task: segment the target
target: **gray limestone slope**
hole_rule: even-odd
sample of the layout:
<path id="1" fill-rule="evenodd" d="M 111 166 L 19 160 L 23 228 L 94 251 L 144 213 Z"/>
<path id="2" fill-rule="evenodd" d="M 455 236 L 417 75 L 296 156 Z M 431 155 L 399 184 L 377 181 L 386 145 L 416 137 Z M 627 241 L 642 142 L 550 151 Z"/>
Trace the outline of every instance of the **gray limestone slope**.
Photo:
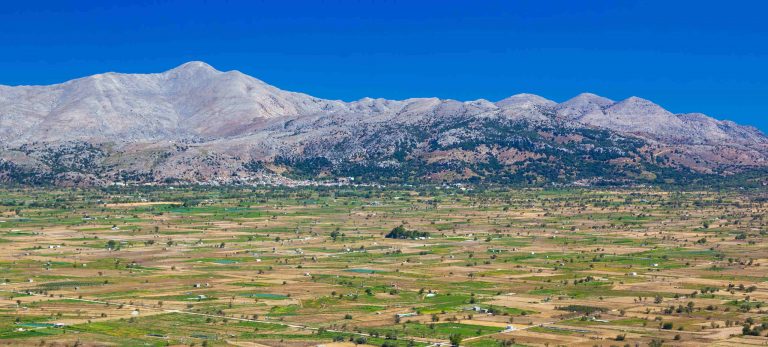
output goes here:
<path id="1" fill-rule="evenodd" d="M 758 129 L 715 119 L 702 114 L 674 114 L 648 100 L 632 97 L 617 102 L 594 94 L 584 93 L 560 104 L 533 94 L 519 94 L 494 102 L 482 99 L 471 101 L 431 98 L 396 100 L 365 98 L 350 102 L 321 99 L 305 94 L 285 91 L 237 71 L 219 71 L 202 62 L 191 62 L 161 73 L 141 74 L 104 73 L 49 86 L 0 86 L 0 149 L 27 147 L 65 155 L 76 166 L 91 165 L 109 167 L 103 171 L 118 175 L 116 170 L 139 171 L 159 168 L 186 177 L 203 163 L 237 169 L 249 162 L 285 157 L 297 159 L 322 157 L 337 162 L 376 157 L 383 152 L 393 153 L 407 147 L 426 158 L 478 154 L 432 153 L 426 139 L 445 147 L 457 142 L 476 143 L 481 152 L 503 143 L 519 143 L 534 147 L 541 144 L 540 135 L 565 143 L 578 140 L 582 135 L 559 138 L 555 128 L 608 130 L 618 137 L 637 138 L 647 142 L 648 151 L 673 158 L 677 165 L 705 171 L 724 166 L 768 166 L 768 139 Z M 2 153 L 1 159 L 33 166 L 50 166 L 50 155 L 25 149 Z M 67 143 L 90 143 L 98 145 L 86 163 L 67 147 Z M 520 138 L 520 133 L 498 134 L 493 123 L 512 127 L 516 123 L 524 124 L 532 138 Z M 508 149 L 501 157 L 524 157 L 523 149 Z M 210 169 L 218 175 L 232 174 L 224 169 Z"/>

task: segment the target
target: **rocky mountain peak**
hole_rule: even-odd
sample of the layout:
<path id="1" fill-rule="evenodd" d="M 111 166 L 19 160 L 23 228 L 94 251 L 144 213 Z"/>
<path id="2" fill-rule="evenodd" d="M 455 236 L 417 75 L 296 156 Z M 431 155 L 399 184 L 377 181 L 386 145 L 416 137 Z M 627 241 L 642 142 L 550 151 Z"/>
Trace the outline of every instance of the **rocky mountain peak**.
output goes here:
<path id="1" fill-rule="evenodd" d="M 530 108 L 535 106 L 552 107 L 558 104 L 553 101 L 534 94 L 525 93 L 521 93 L 506 98 L 496 102 L 496 105 L 502 108 L 516 107 L 525 108 Z"/>
<path id="2" fill-rule="evenodd" d="M 645 116 L 649 116 L 672 115 L 672 113 L 663 108 L 659 105 L 654 103 L 649 100 L 634 96 L 627 98 L 612 105 L 609 109 L 612 114 L 630 114 L 636 117 Z"/>
<path id="3" fill-rule="evenodd" d="M 191 61 L 182 64 L 174 68 L 167 71 L 168 72 L 178 72 L 197 71 L 220 72 L 212 66 L 202 61 Z"/>
<path id="4" fill-rule="evenodd" d="M 604 109 L 614 104 L 614 101 L 598 95 L 590 93 L 581 93 L 575 97 L 557 105 L 556 108 L 558 116 L 566 119 L 579 120 L 587 115 L 593 114 L 602 114 Z"/>
<path id="5" fill-rule="evenodd" d="M 571 106 L 588 105 L 596 105 L 601 107 L 605 107 L 615 103 L 613 100 L 591 93 L 582 93 L 558 105 L 558 108 L 562 108 Z"/>

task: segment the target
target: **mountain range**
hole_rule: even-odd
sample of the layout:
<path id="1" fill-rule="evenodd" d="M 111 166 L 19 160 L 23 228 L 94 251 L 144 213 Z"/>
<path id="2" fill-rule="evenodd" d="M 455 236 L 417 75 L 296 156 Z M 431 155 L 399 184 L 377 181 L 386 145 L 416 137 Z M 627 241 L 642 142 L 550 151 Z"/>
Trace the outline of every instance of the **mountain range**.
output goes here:
<path id="1" fill-rule="evenodd" d="M 0 86 L 0 181 L 8 183 L 75 185 L 99 185 L 119 183 L 156 184 L 190 183 L 209 184 L 293 183 L 301 181 L 332 181 L 341 178 L 370 183 L 463 182 L 534 185 L 554 183 L 569 184 L 687 183 L 708 178 L 734 177 L 749 172 L 763 173 L 768 165 L 768 138 L 757 129 L 697 113 L 675 114 L 638 96 L 616 101 L 586 92 L 560 104 L 533 94 L 518 94 L 496 102 L 486 100 L 462 101 L 434 98 L 395 100 L 365 98 L 351 102 L 323 99 L 300 93 L 285 91 L 237 71 L 221 72 L 202 62 L 190 62 L 162 73 L 146 74 L 104 73 L 49 86 Z"/>

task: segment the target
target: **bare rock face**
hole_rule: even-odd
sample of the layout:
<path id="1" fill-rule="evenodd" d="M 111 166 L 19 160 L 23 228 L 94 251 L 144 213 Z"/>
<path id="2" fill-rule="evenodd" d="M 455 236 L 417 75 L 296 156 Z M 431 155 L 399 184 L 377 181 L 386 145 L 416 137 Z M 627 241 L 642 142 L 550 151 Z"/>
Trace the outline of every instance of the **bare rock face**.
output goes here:
<path id="1" fill-rule="evenodd" d="M 678 135 L 682 129 L 683 123 L 680 119 L 670 112 L 647 100 L 635 97 L 632 97 L 613 104 L 605 108 L 602 113 L 597 112 L 586 115 L 580 119 L 584 123 L 617 131 L 628 133 L 633 133 L 653 137 L 674 137 Z"/>
<path id="2" fill-rule="evenodd" d="M 52 86 L 4 87 L 0 91 L 0 114 L 4 127 L 0 135 L 4 141 L 18 143 L 33 141 L 87 140 L 92 141 L 145 141 L 199 137 L 214 138 L 230 136 L 253 129 L 266 119 L 304 115 L 344 107 L 343 103 L 318 99 L 304 94 L 283 91 L 236 71 L 221 72 L 202 62 L 190 62 L 163 73 L 155 74 L 128 74 L 108 73 L 91 76 Z"/>
<path id="3" fill-rule="evenodd" d="M 497 102 L 496 105 L 502 108 L 523 108 L 546 107 L 553 107 L 557 105 L 555 102 L 533 94 L 521 93 L 523 94 L 517 94 L 504 99 Z"/>
<path id="4" fill-rule="evenodd" d="M 571 120 L 578 121 L 586 117 L 592 117 L 599 118 L 600 115 L 604 115 L 604 110 L 608 107 L 614 104 L 614 101 L 591 93 L 582 93 L 575 97 L 557 105 L 555 108 L 559 116 L 567 120 Z"/>
<path id="5" fill-rule="evenodd" d="M 634 96 L 618 102 L 586 92 L 560 104 L 533 94 L 518 94 L 494 103 L 487 100 L 462 101 L 432 98 L 393 100 L 366 98 L 351 102 L 320 99 L 305 94 L 284 91 L 236 71 L 221 72 L 202 62 L 190 62 L 162 73 L 146 74 L 104 73 L 49 86 L 0 86 L 0 181 L 98 182 L 132 181 L 143 182 L 193 182 L 248 183 L 271 174 L 270 181 L 285 174 L 309 177 L 349 175 L 375 180 L 391 178 L 441 180 L 485 179 L 511 183 L 579 180 L 621 176 L 621 180 L 659 176 L 651 173 L 672 169 L 714 174 L 731 173 L 768 166 L 768 140 L 759 130 L 699 114 L 674 114 L 651 102 Z"/>

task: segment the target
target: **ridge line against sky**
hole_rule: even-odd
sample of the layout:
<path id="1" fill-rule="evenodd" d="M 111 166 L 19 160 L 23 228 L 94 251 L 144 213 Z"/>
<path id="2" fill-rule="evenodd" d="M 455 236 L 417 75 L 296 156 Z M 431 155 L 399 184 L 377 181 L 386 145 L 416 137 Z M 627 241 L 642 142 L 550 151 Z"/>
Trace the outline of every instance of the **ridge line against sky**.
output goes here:
<path id="1" fill-rule="evenodd" d="M 399 99 L 414 97 L 436 97 L 463 100 L 485 99 L 496 100 L 518 93 L 532 93 L 560 102 L 586 91 L 619 101 L 633 95 L 648 99 L 675 113 L 699 112 L 768 130 L 768 39 L 768 28 L 761 14 L 768 12 L 768 4 L 760 1 L 674 1 L 444 1 L 156 1 L 143 0 L 120 4 L 91 1 L 34 1 L 4 4 L 0 12 L 0 85 L 52 84 L 103 72 L 146 73 L 163 71 L 190 60 L 205 61 L 221 71 L 238 70 L 285 90 L 296 91 L 327 99 L 355 100 L 364 97 Z"/>

